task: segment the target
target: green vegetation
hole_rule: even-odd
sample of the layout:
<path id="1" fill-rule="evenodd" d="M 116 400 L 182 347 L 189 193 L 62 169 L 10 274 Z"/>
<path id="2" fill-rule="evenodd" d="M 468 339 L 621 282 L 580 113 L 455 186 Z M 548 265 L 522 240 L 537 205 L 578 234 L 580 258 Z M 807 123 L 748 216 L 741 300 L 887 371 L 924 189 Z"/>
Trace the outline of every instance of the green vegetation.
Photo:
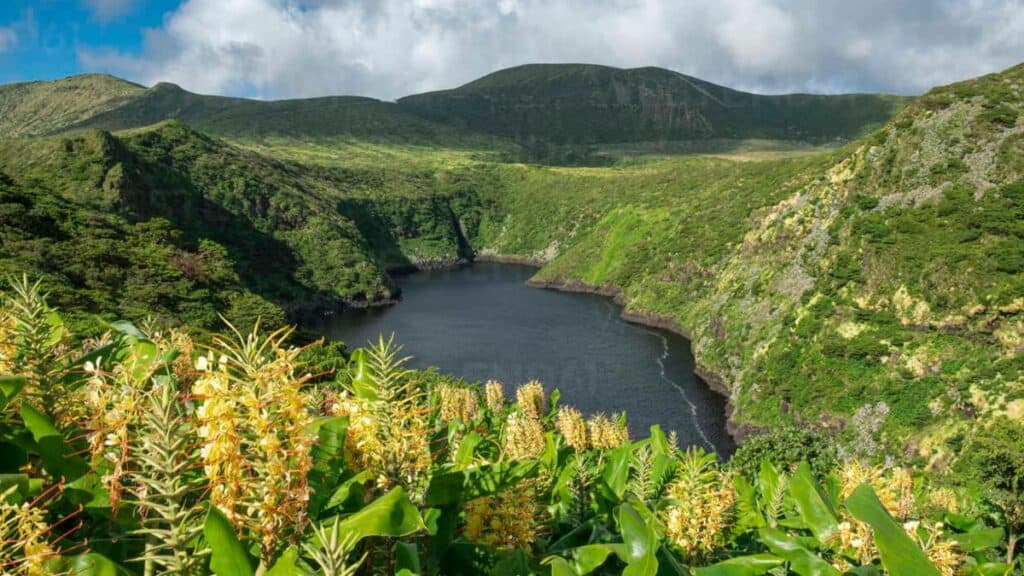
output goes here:
<path id="1" fill-rule="evenodd" d="M 190 95 L 167 85 L 141 90 L 106 79 L 86 82 L 88 99 L 72 88 L 54 96 L 44 84 L 4 88 L 16 110 L 61 110 L 48 125 L 34 115 L 9 116 L 13 134 L 49 132 L 90 125 L 133 129 L 116 132 L 85 130 L 0 141 L 0 273 L 38 277 L 76 334 L 95 336 L 117 317 L 160 330 L 183 324 L 200 333 L 218 327 L 218 313 L 247 330 L 261 317 L 269 329 L 338 307 L 389 302 L 397 293 L 386 271 L 486 257 L 508 257 L 542 263 L 534 284 L 617 293 L 628 310 L 674 324 L 691 338 L 697 362 L 730 396 L 732 420 L 744 434 L 793 424 L 807 433 L 780 432 L 749 443 L 733 467 L 751 485 L 761 480 L 762 460 L 786 468 L 807 460 L 833 513 L 848 504 L 827 481 L 833 461 L 877 463 L 889 458 L 973 495 L 970 514 L 992 516 L 1016 538 L 1021 533 L 1018 470 L 1011 457 L 1024 411 L 1024 65 L 1008 71 L 932 90 L 865 138 L 837 149 L 711 141 L 698 145 L 649 142 L 669 135 L 644 133 L 628 107 L 599 116 L 600 105 L 557 123 L 541 105 L 534 120 L 507 117 L 531 134 L 512 134 L 469 113 L 483 96 L 520 91 L 538 98 L 628 72 L 585 68 L 529 68 L 506 72 L 431 99 L 464 121 L 416 116 L 409 101 L 396 105 L 358 99 L 261 103 Z M 760 532 L 745 536 L 742 552 L 762 551 L 821 568 L 811 557 Z M 835 129 L 850 137 L 882 112 L 854 98 L 850 115 L 835 112 Z M 622 496 L 606 506 L 594 539 L 622 533 Z M 164 117 L 158 96 L 180 104 L 184 120 L 134 127 Z M 892 532 L 862 494 L 863 513 L 849 513 L 879 530 Z M 643 71 L 688 89 L 713 89 L 686 77 Z M 311 351 L 308 361 L 327 368 L 341 365 L 335 355 Z M 826 433 L 840 454 L 825 453 L 810 435 Z M 833 564 L 837 552 L 821 541 L 811 551 Z M 597 137 L 579 127 L 601 125 L 606 118 L 613 131 Z M 946 520 L 961 532 L 981 526 L 960 517 Z M 538 158 L 574 167 L 513 163 L 508 160 Z M 541 548 L 540 556 L 558 554 L 574 569 L 563 548 Z M 610 547 L 588 551 L 630 562 Z M 980 482 L 979 469 L 996 476 L 996 482 Z M 546 533 L 569 537 L 559 524 Z M 745 129 L 735 134 L 779 137 Z"/>
<path id="2" fill-rule="evenodd" d="M 801 94 L 766 96 L 740 92 L 664 69 L 650 67 L 626 70 L 602 66 L 575 64 L 533 64 L 502 70 L 455 89 L 410 96 L 398 100 L 402 107 L 431 120 L 514 139 L 530 149 L 542 144 L 600 144 L 646 141 L 763 138 L 785 140 L 824 141 L 850 139 L 863 135 L 868 128 L 878 127 L 910 99 L 893 96 L 866 94 L 827 96 Z"/>
<path id="3" fill-rule="evenodd" d="M 34 82 L 0 85 L 0 134 L 7 136 L 20 136 L 44 134 L 64 129 L 95 116 L 117 108 L 132 100 L 145 91 L 144 87 L 109 76 L 96 74 L 69 77 L 51 82 Z"/>
<path id="4" fill-rule="evenodd" d="M 50 574 L 215 576 L 400 574 L 405 576 L 470 574 L 579 576 L 593 574 L 726 576 L 880 574 L 897 576 L 1010 574 L 1019 564 L 1015 549 L 1018 526 L 988 522 L 989 500 L 938 486 L 900 466 L 876 466 L 851 458 L 828 470 L 817 457 L 820 480 L 806 461 L 773 465 L 774 449 L 761 449 L 758 470 L 730 472 L 698 448 L 680 449 L 654 425 L 647 439 L 630 440 L 624 415 L 584 417 L 534 381 L 517 387 L 511 404 L 499 382 L 476 386 L 432 373 L 405 370 L 400 349 L 387 340 L 338 360 L 338 372 L 313 376 L 302 360 L 310 351 L 286 346 L 289 329 L 215 336 L 198 343 L 181 331 L 149 332 L 124 322 L 112 324 L 103 336 L 78 345 L 34 284 L 18 280 L 0 306 L 0 563 L 7 574 L 30 576 Z M 1017 424 L 1007 422 L 971 441 L 980 449 L 967 464 L 984 466 L 993 485 L 1019 485 L 1020 467 L 995 468 L 1023 433 Z"/>

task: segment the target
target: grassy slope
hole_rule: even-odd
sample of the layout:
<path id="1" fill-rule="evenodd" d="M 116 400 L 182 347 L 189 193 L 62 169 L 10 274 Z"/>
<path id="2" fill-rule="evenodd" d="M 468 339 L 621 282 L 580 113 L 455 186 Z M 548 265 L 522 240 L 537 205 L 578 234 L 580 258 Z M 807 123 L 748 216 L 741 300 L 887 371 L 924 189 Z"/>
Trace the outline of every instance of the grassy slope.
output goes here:
<path id="1" fill-rule="evenodd" d="M 756 138 L 818 140 L 849 139 L 863 134 L 866 126 L 879 126 L 909 99 L 898 97 L 868 94 L 826 96 L 801 94 L 764 96 L 736 91 L 671 71 L 657 68 L 620 69 L 595 65 L 561 64 L 553 65 L 527 65 L 499 71 L 458 88 L 401 98 L 400 106 L 429 119 L 526 142 L 538 139 L 563 144 L 586 144 L 719 138 Z"/>
<path id="2" fill-rule="evenodd" d="M 0 85 L 0 134 L 11 137 L 51 133 L 121 106 L 144 93 L 145 88 L 110 76 L 91 74 L 69 77 L 50 82 L 34 82 Z"/>
<path id="3" fill-rule="evenodd" d="M 671 316 L 692 334 L 698 360 L 729 382 L 740 422 L 767 424 L 788 419 L 842 426 L 862 404 L 885 402 L 892 412 L 886 426 L 893 444 L 908 437 L 935 464 L 977 418 L 1002 413 L 1024 417 L 1024 257 L 1024 167 L 1022 163 L 1024 66 L 1003 73 L 932 91 L 860 146 L 808 159 L 743 165 L 727 164 L 719 175 L 706 159 L 686 172 L 652 165 L 600 187 L 603 172 L 541 170 L 512 186 L 511 216 L 491 240 L 499 251 L 538 253 L 556 242 L 558 256 L 537 275 L 548 282 L 579 280 L 623 289 L 629 308 Z M 537 204 L 554 202 L 562 225 L 550 226 Z"/>

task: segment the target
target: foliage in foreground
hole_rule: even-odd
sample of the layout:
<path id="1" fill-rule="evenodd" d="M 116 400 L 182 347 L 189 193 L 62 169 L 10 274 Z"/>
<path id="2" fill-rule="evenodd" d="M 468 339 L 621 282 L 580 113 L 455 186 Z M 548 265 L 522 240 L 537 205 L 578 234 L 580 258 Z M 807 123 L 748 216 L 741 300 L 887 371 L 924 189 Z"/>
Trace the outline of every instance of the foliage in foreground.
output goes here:
<path id="1" fill-rule="evenodd" d="M 399 348 L 388 340 L 352 354 L 345 368 L 332 376 L 308 373 L 300 348 L 287 347 L 287 328 L 267 334 L 233 332 L 200 346 L 182 332 L 155 332 L 118 322 L 103 337 L 74 346 L 59 316 L 47 306 L 36 285 L 17 281 L 0 312 L 0 455 L 0 563 L 4 574 L 215 574 L 219 576 L 322 574 L 553 574 L 840 575 L 1010 574 L 1019 522 L 994 527 L 961 514 L 966 502 L 904 468 L 849 460 L 830 471 L 784 460 L 731 469 L 697 448 L 682 450 L 655 426 L 646 440 L 630 440 L 624 415 L 584 417 L 534 381 L 518 387 L 511 403 L 497 381 L 477 388 L 439 375 L 405 370 Z M 1019 470 L 1002 470 L 1004 504 L 1019 511 Z M 999 450 L 1000 437 L 985 438 L 987 454 Z"/>

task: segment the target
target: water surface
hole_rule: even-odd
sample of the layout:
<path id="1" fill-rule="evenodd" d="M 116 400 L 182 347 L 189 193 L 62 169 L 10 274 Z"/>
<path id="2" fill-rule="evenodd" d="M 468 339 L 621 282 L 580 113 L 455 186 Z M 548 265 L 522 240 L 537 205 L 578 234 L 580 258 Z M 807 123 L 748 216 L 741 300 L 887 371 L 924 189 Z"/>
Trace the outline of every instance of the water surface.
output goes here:
<path id="1" fill-rule="evenodd" d="M 493 378 L 505 383 L 506 394 L 511 394 L 515 385 L 533 379 L 541 380 L 548 390 L 560 389 L 562 401 L 577 406 L 583 413 L 627 411 L 632 437 L 645 437 L 652 423 L 677 432 L 681 446 L 698 445 L 727 457 L 735 447 L 725 430 L 724 399 L 710 390 L 694 373 L 694 363 L 688 341 L 673 333 L 622 321 L 619 307 L 607 298 L 594 295 L 557 292 L 528 287 L 524 284 L 536 270 L 528 266 L 480 263 L 457 269 L 419 272 L 398 280 L 404 293 L 402 301 L 393 307 L 349 311 L 326 320 L 313 329 L 356 348 L 381 334 L 395 333 L 405 352 L 414 356 L 412 367 L 437 366 L 440 370 L 475 382 Z"/>

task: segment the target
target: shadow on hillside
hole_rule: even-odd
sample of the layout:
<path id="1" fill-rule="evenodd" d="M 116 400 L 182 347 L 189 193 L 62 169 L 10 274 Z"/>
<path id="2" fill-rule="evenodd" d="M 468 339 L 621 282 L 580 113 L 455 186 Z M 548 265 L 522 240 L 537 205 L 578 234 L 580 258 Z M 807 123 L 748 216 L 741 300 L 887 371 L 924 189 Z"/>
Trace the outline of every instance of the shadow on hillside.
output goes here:
<path id="1" fill-rule="evenodd" d="M 256 228 L 247 217 L 233 212 L 211 200 L 183 174 L 171 168 L 151 164 L 136 158 L 125 159 L 131 166 L 119 193 L 120 209 L 130 220 L 139 221 L 163 217 L 181 231 L 187 241 L 195 244 L 204 239 L 214 241 L 225 249 L 233 262 L 235 271 L 247 289 L 272 302 L 287 312 L 291 320 L 300 322 L 315 314 L 340 308 L 346 302 L 336 294 L 306 286 L 297 279 L 299 264 L 291 247 L 281 240 Z"/>

